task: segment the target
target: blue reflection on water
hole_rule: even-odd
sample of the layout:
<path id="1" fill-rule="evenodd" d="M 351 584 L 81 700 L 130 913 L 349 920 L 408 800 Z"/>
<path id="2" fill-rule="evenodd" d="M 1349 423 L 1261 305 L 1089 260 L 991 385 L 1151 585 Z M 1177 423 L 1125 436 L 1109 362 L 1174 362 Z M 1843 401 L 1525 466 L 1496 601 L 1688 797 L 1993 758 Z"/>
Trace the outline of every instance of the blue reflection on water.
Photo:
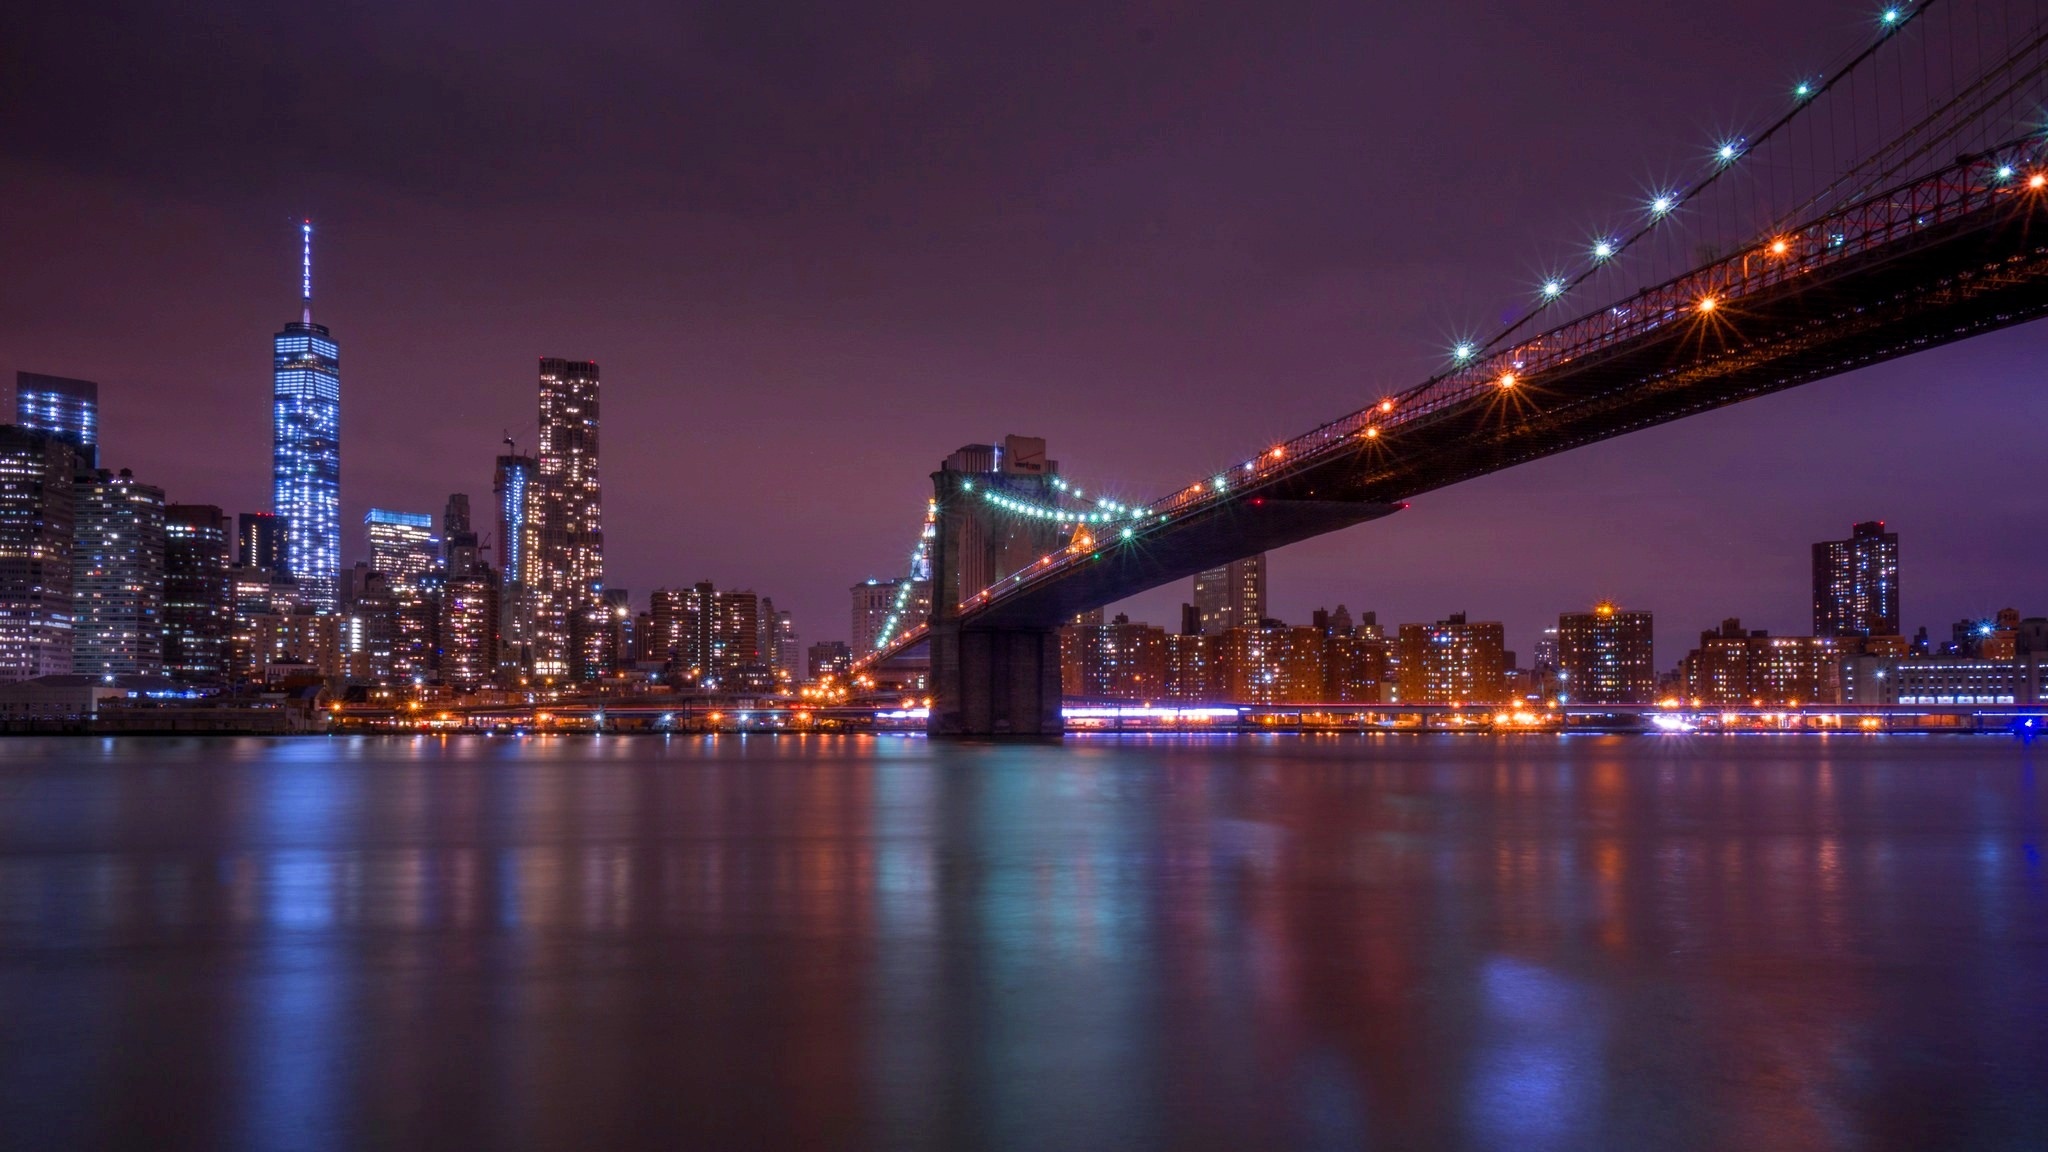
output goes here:
<path id="1" fill-rule="evenodd" d="M 1600 1012 L 1590 993 L 1535 965 L 1502 955 L 1486 962 L 1479 973 L 1479 1033 L 1467 1103 L 1468 1116 L 1483 1146 L 1504 1149 L 1579 1148 L 1588 1142 L 1587 1126 L 1597 1105 L 1600 1079 Z"/>

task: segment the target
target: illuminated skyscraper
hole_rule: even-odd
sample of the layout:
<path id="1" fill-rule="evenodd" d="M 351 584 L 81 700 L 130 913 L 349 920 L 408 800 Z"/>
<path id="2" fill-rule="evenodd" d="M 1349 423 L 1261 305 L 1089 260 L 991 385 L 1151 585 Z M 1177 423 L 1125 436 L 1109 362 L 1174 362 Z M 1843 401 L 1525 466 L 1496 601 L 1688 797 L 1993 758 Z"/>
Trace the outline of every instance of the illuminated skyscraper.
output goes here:
<path id="1" fill-rule="evenodd" d="M 18 426 L 0 426 L 0 681 L 14 681 L 72 672 L 72 558 L 75 496 L 73 482 L 75 452 L 68 442 Z"/>
<path id="2" fill-rule="evenodd" d="M 603 541 L 599 463 L 599 368 L 595 362 L 542 358 L 539 369 L 538 489 L 529 495 L 528 518 L 539 526 L 533 556 L 521 559 L 533 566 L 533 673 L 545 677 L 563 677 L 570 672 L 569 621 L 577 608 L 599 601 L 603 592 Z"/>
<path id="3" fill-rule="evenodd" d="M 1259 628 L 1266 614 L 1266 556 L 1262 553 L 1199 573 L 1194 580 L 1193 597 L 1204 635 L 1220 635 L 1232 628 Z"/>
<path id="4" fill-rule="evenodd" d="M 532 563 L 539 527 L 530 515 L 531 500 L 538 483 L 538 463 L 533 457 L 514 452 L 496 457 L 494 489 L 498 511 L 497 546 L 501 572 L 499 646 L 500 670 L 508 679 L 531 668 L 533 658 L 531 641 L 534 613 L 531 591 L 533 580 Z M 507 448 L 515 447 L 508 437 Z"/>
<path id="5" fill-rule="evenodd" d="M 326 327 L 311 322 L 311 223 L 302 224 L 302 320 L 288 324 L 274 338 L 274 511 L 287 521 L 287 566 L 310 604 L 321 613 L 339 609 L 340 532 L 338 348 Z"/>
<path id="6" fill-rule="evenodd" d="M 73 629 L 73 672 L 91 675 L 159 674 L 163 667 L 165 560 L 164 496 L 161 489 L 138 483 L 126 469 L 117 474 L 105 470 L 78 474 L 75 485 L 75 517 L 72 559 Z"/>
<path id="7" fill-rule="evenodd" d="M 1886 531 L 1882 520 L 1855 524 L 1850 539 L 1813 544 L 1813 615 L 1815 636 L 1898 635 L 1900 627 L 1898 534 Z"/>
<path id="8" fill-rule="evenodd" d="M 92 469 L 97 464 L 97 384 L 89 381 L 17 371 L 17 422 L 21 427 L 55 437 L 72 445 L 79 459 L 79 468 Z"/>
<path id="9" fill-rule="evenodd" d="M 394 588 L 418 588 L 441 568 L 441 542 L 433 533 L 433 518 L 429 514 L 400 512 L 373 508 L 365 515 L 364 522 L 371 554 L 372 568 L 386 577 Z"/>

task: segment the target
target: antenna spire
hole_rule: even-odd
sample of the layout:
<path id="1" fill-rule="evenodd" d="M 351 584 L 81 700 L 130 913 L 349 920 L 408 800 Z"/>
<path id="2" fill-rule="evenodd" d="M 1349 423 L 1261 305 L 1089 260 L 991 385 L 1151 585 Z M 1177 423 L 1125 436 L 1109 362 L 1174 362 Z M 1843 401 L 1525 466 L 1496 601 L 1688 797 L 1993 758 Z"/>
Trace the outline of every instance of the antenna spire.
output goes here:
<path id="1" fill-rule="evenodd" d="M 311 324 L 312 284 L 312 261 L 311 256 L 313 228 L 309 218 L 302 221 L 302 287 L 303 323 Z"/>

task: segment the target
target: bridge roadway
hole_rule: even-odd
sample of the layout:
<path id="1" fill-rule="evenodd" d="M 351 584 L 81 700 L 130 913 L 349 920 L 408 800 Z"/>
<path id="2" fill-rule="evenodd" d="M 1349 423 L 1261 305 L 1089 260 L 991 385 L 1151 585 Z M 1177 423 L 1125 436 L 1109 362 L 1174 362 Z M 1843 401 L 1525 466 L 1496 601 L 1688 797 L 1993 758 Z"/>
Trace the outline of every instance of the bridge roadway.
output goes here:
<path id="1" fill-rule="evenodd" d="M 934 473 L 938 514 L 933 621 L 906 633 L 869 663 L 880 663 L 928 641 L 932 649 L 933 733 L 971 736 L 1057 736 L 1056 648 L 1043 638 L 1076 614 L 1259 552 L 1390 514 L 1417 495 L 1563 451 L 2048 315 L 2048 176 L 2032 139 L 1960 160 L 1951 167 L 1760 240 L 1755 246 L 1498 352 L 1224 469 L 1048 555 L 991 587 L 952 601 L 947 550 L 959 537 L 948 525 L 979 514 L 969 474 Z"/>

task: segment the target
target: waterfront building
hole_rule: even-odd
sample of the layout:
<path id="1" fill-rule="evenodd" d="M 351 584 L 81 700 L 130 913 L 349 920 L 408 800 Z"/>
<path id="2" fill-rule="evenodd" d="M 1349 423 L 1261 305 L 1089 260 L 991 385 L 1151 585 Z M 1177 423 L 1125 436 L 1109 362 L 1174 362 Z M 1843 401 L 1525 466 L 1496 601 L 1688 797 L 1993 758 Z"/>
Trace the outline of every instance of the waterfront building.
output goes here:
<path id="1" fill-rule="evenodd" d="M 343 664 L 340 640 L 341 618 L 331 613 L 317 613 L 308 606 L 289 613 L 261 613 L 252 617 L 253 655 L 251 680 L 270 686 L 300 681 L 333 681 L 342 675 Z"/>
<path id="2" fill-rule="evenodd" d="M 0 426 L 0 683 L 71 673 L 73 640 L 72 601 L 76 452 L 67 441 L 17 425 Z"/>
<path id="3" fill-rule="evenodd" d="M 786 610 L 775 610 L 769 630 L 772 645 L 766 654 L 779 682 L 792 683 L 802 678 L 804 667 L 799 635 L 795 629 L 792 612 Z"/>
<path id="4" fill-rule="evenodd" d="M 238 517 L 235 566 L 260 568 L 282 575 L 288 575 L 287 524 L 275 513 L 243 512 Z"/>
<path id="5" fill-rule="evenodd" d="M 1061 630 L 1063 694 L 1078 698 L 1147 701 L 1165 699 L 1167 672 L 1167 636 L 1164 629 L 1142 623 L 1133 623 L 1121 613 L 1108 623 L 1069 627 Z"/>
<path id="6" fill-rule="evenodd" d="M 17 371 L 16 422 L 22 428 L 48 435 L 71 445 L 78 460 L 76 467 L 89 470 L 97 467 L 98 385 L 92 381 Z"/>
<path id="7" fill-rule="evenodd" d="M 1399 631 L 1398 701 L 1406 704 L 1496 704 L 1506 700 L 1504 630 L 1500 622 L 1468 622 L 1465 614 L 1459 612 L 1432 624 L 1402 624 Z"/>
<path id="8" fill-rule="evenodd" d="M 389 685 L 400 676 L 400 654 L 403 648 L 400 600 L 388 577 L 365 564 L 358 564 L 349 582 L 350 592 L 337 635 L 341 673 L 349 684 L 370 686 Z"/>
<path id="9" fill-rule="evenodd" d="M 163 672 L 180 681 L 197 684 L 220 684 L 228 673 L 229 636 L 233 625 L 233 597 L 230 585 L 231 561 L 235 546 L 230 519 L 218 506 L 174 504 L 165 507 L 164 651 Z"/>
<path id="10" fill-rule="evenodd" d="M 115 473 L 104 470 L 76 475 L 72 562 L 73 672 L 85 675 L 160 674 L 163 670 L 165 551 L 164 495 L 161 489 L 138 483 L 128 469 Z"/>
<path id="11" fill-rule="evenodd" d="M 1376 623 L 1369 632 L 1355 628 L 1348 632 L 1333 632 L 1324 642 L 1324 688 L 1322 700 L 1335 703 L 1386 703 L 1394 688 L 1389 643 L 1379 635 Z"/>
<path id="12" fill-rule="evenodd" d="M 1211 677 L 1212 698 L 1221 702 L 1249 704 L 1317 703 L 1322 699 L 1325 684 L 1324 635 L 1312 626 L 1289 627 L 1275 622 L 1263 627 L 1231 628 L 1216 638 L 1215 665 Z"/>
<path id="13" fill-rule="evenodd" d="M 1653 652 L 1653 615 L 1646 611 L 1626 611 L 1609 602 L 1601 602 L 1590 612 L 1561 614 L 1556 632 L 1555 667 L 1562 692 L 1571 703 L 1626 704 L 1650 703 L 1656 699 L 1657 680 Z"/>
<path id="14" fill-rule="evenodd" d="M 544 357 L 539 364 L 538 484 L 528 496 L 528 518 L 539 527 L 533 541 L 532 621 L 533 673 L 545 678 L 570 674 L 570 621 L 576 609 L 602 600 L 604 573 L 601 487 L 599 465 L 599 369 L 597 363 Z"/>
<path id="15" fill-rule="evenodd" d="M 1702 706 L 1788 706 L 1836 702 L 1840 689 L 1840 666 L 1848 644 L 1838 637 L 1771 637 L 1766 630 L 1745 630 L 1737 618 L 1728 618 L 1719 629 L 1702 632 L 1699 647 L 1690 652 L 1681 664 L 1685 698 Z"/>
<path id="16" fill-rule="evenodd" d="M 1900 631 L 1898 534 L 1886 531 L 1882 520 L 1854 524 L 1850 538 L 1813 544 L 1813 626 L 1816 637 L 1897 635 Z"/>
<path id="17" fill-rule="evenodd" d="M 1840 676 L 1840 703 L 1858 705 L 2036 705 L 2042 702 L 2042 675 L 2048 671 L 2048 660 L 2035 657 L 1994 659 L 1968 656 L 1909 659 L 1857 654 L 1843 659 Z"/>
<path id="18" fill-rule="evenodd" d="M 1201 630 L 1205 635 L 1220 635 L 1232 628 L 1259 628 L 1266 617 L 1266 556 L 1262 553 L 1201 572 L 1194 578 L 1193 599 Z"/>
<path id="19" fill-rule="evenodd" d="M 843 677 L 849 673 L 854 659 L 851 647 L 845 642 L 836 640 L 813 643 L 808 650 L 807 670 L 809 679 L 817 680 L 826 676 Z"/>
<path id="20" fill-rule="evenodd" d="M 275 513 L 288 522 L 286 569 L 297 579 L 308 603 L 321 612 L 336 612 L 340 606 L 339 354 L 329 329 L 311 321 L 311 223 L 302 224 L 302 317 L 274 335 L 273 481 Z"/>
<path id="21" fill-rule="evenodd" d="M 649 632 L 641 638 L 642 659 L 662 662 L 667 675 L 680 679 L 696 679 L 702 675 L 702 655 L 698 647 L 699 594 L 695 588 L 660 588 L 650 595 Z"/>
<path id="22" fill-rule="evenodd" d="M 701 643 L 706 673 L 703 686 L 732 690 L 743 684 L 757 684 L 768 668 L 758 648 L 760 608 L 759 598 L 751 590 L 710 592 L 708 613 L 700 600 L 700 627 L 709 624 Z M 699 584 L 700 596 L 709 588 L 709 584 Z"/>
<path id="23" fill-rule="evenodd" d="M 230 621 L 225 654 L 225 678 L 229 684 L 242 684 L 260 679 L 255 616 L 293 613 L 304 605 L 295 581 L 271 568 L 238 565 L 228 571 Z"/>
<path id="24" fill-rule="evenodd" d="M 1164 651 L 1166 666 L 1163 694 L 1166 699 L 1182 703 L 1200 702 L 1216 699 L 1222 687 L 1217 667 L 1217 654 L 1220 638 L 1195 632 L 1184 631 L 1166 636 Z"/>

